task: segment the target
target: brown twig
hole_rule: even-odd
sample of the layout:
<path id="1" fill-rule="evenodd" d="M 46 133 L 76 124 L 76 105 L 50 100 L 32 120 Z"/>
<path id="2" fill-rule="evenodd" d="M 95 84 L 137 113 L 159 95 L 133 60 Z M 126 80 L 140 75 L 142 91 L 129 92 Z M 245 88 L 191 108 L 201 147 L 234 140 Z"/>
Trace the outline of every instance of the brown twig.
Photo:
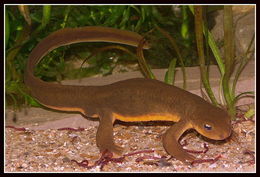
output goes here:
<path id="1" fill-rule="evenodd" d="M 220 159 L 221 157 L 221 155 L 219 155 L 213 159 L 201 159 L 195 160 L 191 162 L 191 165 L 194 165 L 196 163 L 202 163 L 206 162 L 210 163 L 214 163 Z"/>
<path id="2" fill-rule="evenodd" d="M 103 150 L 101 157 L 93 164 L 95 165 L 89 166 L 88 160 L 83 160 L 82 162 L 78 162 L 75 160 L 71 160 L 72 162 L 76 162 L 77 164 L 78 165 L 82 167 L 87 168 L 89 169 L 100 165 L 100 170 L 103 170 L 104 166 L 108 164 L 109 162 L 122 163 L 125 159 L 125 157 L 130 156 L 131 156 L 142 153 L 151 153 L 155 151 L 153 150 L 144 150 L 130 153 L 126 154 L 121 157 L 117 158 L 111 158 L 113 157 L 113 153 L 112 153 L 107 150 L 105 150 L 104 152 Z M 142 160 L 138 160 L 136 161 L 140 161 Z M 151 156 L 150 158 L 152 158 Z"/>
<path id="3" fill-rule="evenodd" d="M 62 131 L 63 130 L 76 131 L 83 131 L 86 129 L 82 128 L 77 128 L 63 127 L 65 128 L 60 128 L 56 130 Z"/>
<path id="4" fill-rule="evenodd" d="M 19 128 L 12 126 L 5 126 L 5 128 L 11 128 L 18 131 L 27 131 L 26 128 L 23 127 Z"/>

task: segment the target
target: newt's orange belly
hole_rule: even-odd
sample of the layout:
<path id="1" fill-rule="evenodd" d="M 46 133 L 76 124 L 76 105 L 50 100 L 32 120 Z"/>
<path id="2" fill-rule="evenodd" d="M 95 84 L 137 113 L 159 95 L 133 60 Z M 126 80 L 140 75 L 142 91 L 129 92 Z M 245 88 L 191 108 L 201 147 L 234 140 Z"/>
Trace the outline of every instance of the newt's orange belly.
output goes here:
<path id="1" fill-rule="evenodd" d="M 113 118 L 124 122 L 131 122 L 148 121 L 169 121 L 178 122 L 180 119 L 181 118 L 177 115 L 175 115 L 167 113 L 153 113 L 144 115 L 136 116 L 126 116 L 115 113 L 113 113 Z M 86 115 L 85 111 L 83 109 L 74 107 L 59 107 L 47 105 L 45 105 L 46 107 L 57 110 L 64 111 L 80 112 L 81 113 L 84 115 Z M 96 118 L 99 116 L 96 114 L 88 116 Z"/>
<path id="2" fill-rule="evenodd" d="M 174 115 L 167 113 L 161 113 L 163 114 L 157 113 L 149 114 L 145 115 L 135 116 L 125 116 L 115 113 L 113 113 L 113 117 L 121 121 L 130 122 L 147 121 L 170 121 L 177 122 L 181 119 L 180 118 L 178 115 Z"/>
<path id="3" fill-rule="evenodd" d="M 83 109 L 74 107 L 59 107 L 42 104 L 45 106 L 49 108 L 61 111 L 68 111 L 75 112 L 79 112 L 85 115 L 85 111 Z"/>

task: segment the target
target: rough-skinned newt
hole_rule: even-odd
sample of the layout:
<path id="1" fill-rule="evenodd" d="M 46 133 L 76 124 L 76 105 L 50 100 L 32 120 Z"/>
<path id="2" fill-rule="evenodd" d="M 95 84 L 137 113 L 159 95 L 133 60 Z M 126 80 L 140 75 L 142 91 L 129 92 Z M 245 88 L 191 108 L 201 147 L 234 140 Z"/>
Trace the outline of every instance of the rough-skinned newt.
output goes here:
<path id="1" fill-rule="evenodd" d="M 189 154 L 181 147 L 178 141 L 181 135 L 188 129 L 194 129 L 202 135 L 215 140 L 222 140 L 230 136 L 231 130 L 230 117 L 226 111 L 214 106 L 198 96 L 175 86 L 169 85 L 157 80 L 141 78 L 137 78 L 120 81 L 112 84 L 101 86 L 78 86 L 64 85 L 46 82 L 34 76 L 34 69 L 41 59 L 50 51 L 61 46 L 82 42 L 111 42 L 129 45 L 137 47 L 142 37 L 138 34 L 133 32 L 104 27 L 82 27 L 78 28 L 67 28 L 59 30 L 51 34 L 41 41 L 31 52 L 28 59 L 24 80 L 29 89 L 31 95 L 43 105 L 56 110 L 67 111 L 76 111 L 81 113 L 85 116 L 99 118 L 100 122 L 97 132 L 96 139 L 97 145 L 101 151 L 108 150 L 120 154 L 123 149 L 114 143 L 113 134 L 113 124 L 116 119 L 127 122 L 142 121 L 170 121 L 177 122 L 167 130 L 162 139 L 164 148 L 169 154 L 182 161 L 191 161 L 196 158 Z M 150 48 L 146 43 L 143 48 Z"/>

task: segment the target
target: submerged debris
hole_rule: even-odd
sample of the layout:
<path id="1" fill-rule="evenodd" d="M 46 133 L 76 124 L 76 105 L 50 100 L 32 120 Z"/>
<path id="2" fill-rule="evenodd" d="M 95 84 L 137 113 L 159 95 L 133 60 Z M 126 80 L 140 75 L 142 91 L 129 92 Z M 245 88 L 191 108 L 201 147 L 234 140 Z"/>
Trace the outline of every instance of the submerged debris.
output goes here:
<path id="1" fill-rule="evenodd" d="M 68 127 L 55 130 L 48 129 L 44 130 L 31 130 L 10 126 L 6 126 L 5 141 L 5 172 L 92 172 L 105 171 L 109 172 L 113 171 L 120 172 L 189 172 L 193 171 L 204 172 L 216 171 L 227 172 L 255 172 L 255 118 L 245 119 L 242 113 L 238 113 L 237 120 L 232 122 L 234 137 L 236 134 L 236 140 L 230 139 L 223 141 L 210 141 L 206 142 L 201 136 L 197 136 L 194 132 L 187 133 L 180 142 L 186 151 L 193 154 L 197 159 L 189 165 L 185 164 L 168 155 L 163 148 L 161 140 L 161 136 L 169 126 L 163 126 L 153 125 L 138 127 L 140 126 L 133 126 L 115 125 L 114 135 L 116 144 L 125 148 L 124 155 L 117 157 L 113 157 L 113 154 L 109 152 L 104 152 L 100 154 L 99 150 L 96 146 L 95 134 L 98 126 L 93 126 L 86 129 L 80 128 L 72 128 Z"/>

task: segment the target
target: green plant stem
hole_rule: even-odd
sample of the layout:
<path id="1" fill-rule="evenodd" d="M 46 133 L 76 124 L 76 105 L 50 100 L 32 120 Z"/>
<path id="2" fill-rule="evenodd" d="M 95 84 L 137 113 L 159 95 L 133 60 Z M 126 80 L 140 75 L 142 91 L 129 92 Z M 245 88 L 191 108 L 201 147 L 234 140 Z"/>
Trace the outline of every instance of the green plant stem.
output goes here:
<path id="1" fill-rule="evenodd" d="M 174 85 L 175 73 L 176 63 L 177 59 L 175 58 L 173 58 L 170 63 L 169 66 L 168 70 L 165 75 L 165 79 L 164 79 L 167 84 Z"/>
<path id="2" fill-rule="evenodd" d="M 37 28 L 32 34 L 32 36 L 36 34 L 46 27 L 47 24 L 49 23 L 51 14 L 51 5 L 44 5 L 43 8 L 43 14 L 42 18 L 41 25 L 37 27 Z"/>
<path id="3" fill-rule="evenodd" d="M 235 108 L 233 104 L 233 99 L 229 83 L 230 81 L 230 77 L 231 77 L 234 66 L 234 41 L 233 22 L 232 6 L 227 5 L 229 6 L 224 6 L 224 47 L 225 69 L 225 73 L 223 77 L 223 93 L 227 104 L 228 110 L 231 116 L 233 117 L 235 114 Z"/>
<path id="4" fill-rule="evenodd" d="M 188 11 L 187 6 L 181 6 L 182 8 L 181 7 L 182 11 L 182 19 L 181 32 L 182 38 L 186 40 L 189 38 L 189 24 Z"/>
<path id="5" fill-rule="evenodd" d="M 202 6 L 196 6 L 194 7 L 195 23 L 195 28 L 197 47 L 199 60 L 200 66 L 200 70 L 202 82 L 209 97 L 214 105 L 218 105 L 218 103 L 210 86 L 209 79 L 207 73 L 207 71 L 205 65 L 205 60 L 203 42 L 203 23 L 202 10 Z"/>
<path id="6" fill-rule="evenodd" d="M 172 36 L 167 32 L 158 26 L 156 24 L 155 26 L 158 30 L 160 32 L 166 37 L 168 38 L 177 54 L 179 61 L 181 65 L 181 69 L 183 74 L 183 89 L 186 89 L 186 73 L 183 60 L 181 53 L 176 43 L 176 42 Z"/>
<path id="7" fill-rule="evenodd" d="M 68 18 L 69 14 L 71 10 L 71 6 L 70 5 L 66 7 L 64 17 L 62 25 L 61 23 L 61 28 L 65 28 Z"/>
<path id="8" fill-rule="evenodd" d="M 245 92 L 238 94 L 232 101 L 234 102 L 231 104 L 235 105 L 239 99 L 247 97 L 254 97 L 254 92 L 252 91 L 247 91 L 249 92 Z M 249 96 L 250 95 L 252 96 Z"/>
<path id="9" fill-rule="evenodd" d="M 255 37 L 255 36 L 254 34 L 247 49 L 243 56 L 242 56 L 239 67 L 238 68 L 235 75 L 232 88 L 232 95 L 234 98 L 235 94 L 235 90 L 238 79 L 243 70 L 249 61 L 250 57 L 251 59 L 251 54 L 249 57 L 248 55 L 250 52 L 250 50 L 253 45 L 252 45 L 254 41 Z"/>
<path id="10" fill-rule="evenodd" d="M 93 53 L 85 59 L 82 63 L 80 68 L 82 68 L 83 65 L 87 60 L 101 52 L 108 50 L 116 49 L 119 50 L 123 51 L 129 54 L 138 60 L 139 62 L 140 67 L 142 72 L 145 76 L 145 77 L 149 78 L 153 78 L 154 80 L 155 76 L 152 74 L 151 70 L 146 62 L 144 58 L 142 50 L 141 52 L 139 48 L 139 57 L 126 48 L 122 46 L 116 45 L 110 45 L 98 49 L 97 51 Z"/>
<path id="11" fill-rule="evenodd" d="M 143 51 L 143 47 L 145 42 L 144 37 L 139 43 L 139 44 L 137 48 L 137 54 L 139 65 L 141 69 L 142 72 L 146 78 L 156 79 L 156 78 L 152 72 L 151 69 L 147 63 L 144 57 Z"/>
<path id="12" fill-rule="evenodd" d="M 225 71 L 225 67 L 223 61 L 223 60 L 220 54 L 219 48 L 218 48 L 216 43 L 213 37 L 213 36 L 209 30 L 206 26 L 207 25 L 203 24 L 203 30 L 204 36 L 207 32 L 208 41 L 209 45 L 214 56 L 218 65 L 221 75 L 222 76 L 223 76 Z M 194 14 L 194 9 L 192 5 L 189 6 L 189 7 L 192 13 Z"/>

